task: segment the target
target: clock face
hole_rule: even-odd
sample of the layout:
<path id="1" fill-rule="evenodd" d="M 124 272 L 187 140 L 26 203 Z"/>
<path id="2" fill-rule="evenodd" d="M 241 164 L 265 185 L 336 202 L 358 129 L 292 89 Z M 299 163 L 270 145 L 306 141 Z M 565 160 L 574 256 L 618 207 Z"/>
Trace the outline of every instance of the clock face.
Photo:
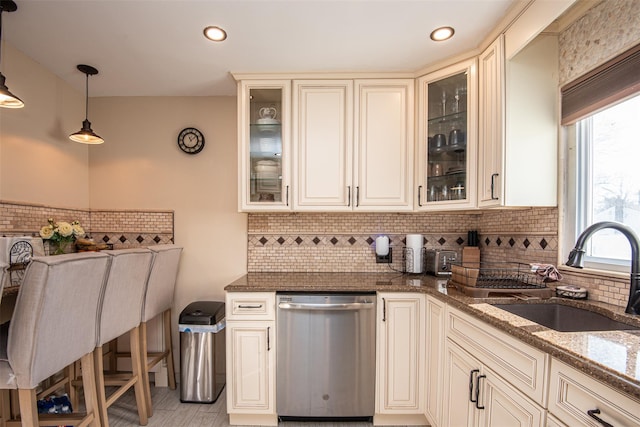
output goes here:
<path id="1" fill-rule="evenodd" d="M 177 143 L 181 150 L 188 154 L 196 154 L 203 150 L 205 144 L 205 140 L 204 136 L 198 129 L 192 128 L 185 128 L 179 133 Z"/>

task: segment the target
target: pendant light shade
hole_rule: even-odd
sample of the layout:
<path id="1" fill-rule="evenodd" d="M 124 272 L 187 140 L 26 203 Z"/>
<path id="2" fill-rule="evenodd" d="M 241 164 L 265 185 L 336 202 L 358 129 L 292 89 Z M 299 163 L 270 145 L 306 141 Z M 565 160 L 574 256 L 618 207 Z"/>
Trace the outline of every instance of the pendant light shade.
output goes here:
<path id="1" fill-rule="evenodd" d="M 5 108 L 20 108 L 24 107 L 23 101 L 12 93 L 5 84 L 6 78 L 0 71 L 0 107 Z M 2 18 L 2 12 L 12 12 L 17 10 L 17 4 L 12 0 L 2 0 L 0 3 L 0 48 L 1 48 Z"/>
<path id="2" fill-rule="evenodd" d="M 86 74 L 86 85 L 85 108 L 85 120 L 83 121 L 81 130 L 70 135 L 69 138 L 73 141 L 86 144 L 101 144 L 105 141 L 91 129 L 91 123 L 88 119 L 88 81 L 89 75 L 94 75 L 98 74 L 98 70 L 95 68 L 88 65 L 81 64 L 77 66 L 78 70 Z"/>

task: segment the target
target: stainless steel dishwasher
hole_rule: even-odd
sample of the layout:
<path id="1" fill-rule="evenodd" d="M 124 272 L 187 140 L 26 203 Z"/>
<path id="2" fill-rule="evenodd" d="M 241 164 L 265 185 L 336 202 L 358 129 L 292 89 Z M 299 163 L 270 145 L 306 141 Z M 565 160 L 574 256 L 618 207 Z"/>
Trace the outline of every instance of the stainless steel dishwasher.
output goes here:
<path id="1" fill-rule="evenodd" d="M 376 299 L 375 294 L 277 294 L 277 414 L 282 419 L 315 418 L 369 419 L 374 416 L 375 368 L 375 331 Z"/>

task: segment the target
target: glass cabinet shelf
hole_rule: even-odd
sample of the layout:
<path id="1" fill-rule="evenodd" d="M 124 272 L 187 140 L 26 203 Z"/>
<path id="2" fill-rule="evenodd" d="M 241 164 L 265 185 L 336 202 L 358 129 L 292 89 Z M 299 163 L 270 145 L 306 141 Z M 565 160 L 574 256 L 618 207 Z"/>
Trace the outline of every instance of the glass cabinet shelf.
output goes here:
<path id="1" fill-rule="evenodd" d="M 449 204 L 453 207 L 462 208 L 472 203 L 469 198 L 470 175 L 468 134 L 469 130 L 469 114 L 474 113 L 468 109 L 473 107 L 468 97 L 470 68 L 457 69 L 453 68 L 423 79 L 422 92 L 423 113 L 424 127 L 422 133 L 424 144 L 422 152 L 419 192 L 423 191 L 418 201 L 420 206 L 425 207 L 432 205 L 439 207 Z"/>

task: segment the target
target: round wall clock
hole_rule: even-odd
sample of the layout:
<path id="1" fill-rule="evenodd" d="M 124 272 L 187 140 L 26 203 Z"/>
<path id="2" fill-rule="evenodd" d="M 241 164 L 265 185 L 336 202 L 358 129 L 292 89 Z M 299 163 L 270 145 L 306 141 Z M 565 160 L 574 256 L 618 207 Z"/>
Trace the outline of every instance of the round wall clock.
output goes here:
<path id="1" fill-rule="evenodd" d="M 204 136 L 201 131 L 195 128 L 185 128 L 179 133 L 177 141 L 179 148 L 184 152 L 188 154 L 196 154 L 203 150 L 205 144 L 205 140 Z"/>

